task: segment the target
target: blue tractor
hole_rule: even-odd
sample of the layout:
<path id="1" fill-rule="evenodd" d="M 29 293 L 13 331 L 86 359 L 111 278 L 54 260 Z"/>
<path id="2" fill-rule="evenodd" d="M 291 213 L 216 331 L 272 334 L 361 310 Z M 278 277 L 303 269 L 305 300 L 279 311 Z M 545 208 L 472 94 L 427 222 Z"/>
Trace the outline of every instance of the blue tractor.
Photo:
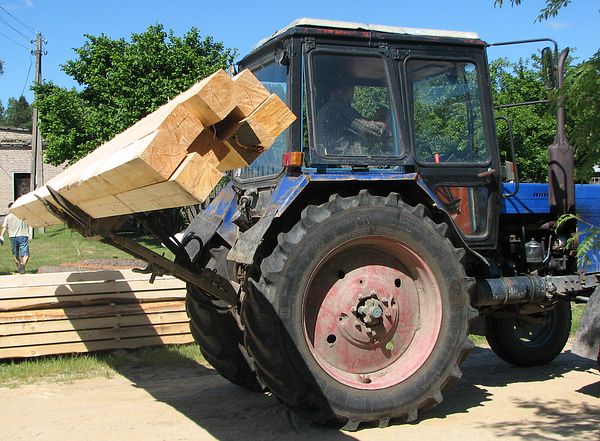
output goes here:
<path id="1" fill-rule="evenodd" d="M 597 224 L 600 213 L 600 185 L 574 184 L 572 150 L 564 136 L 564 112 L 559 104 L 556 142 L 549 149 L 549 182 L 536 184 L 519 182 L 513 159 L 501 163 L 486 55 L 487 44 L 474 33 L 428 30 L 301 19 L 270 36 L 239 62 L 239 70 L 249 68 L 270 91 L 279 95 L 298 118 L 280 138 L 250 166 L 233 173 L 229 182 L 190 224 L 181 241 L 162 237 L 178 256 L 173 263 L 115 235 L 103 234 L 106 240 L 147 260 L 153 273 L 169 272 L 188 282 L 187 306 L 192 332 L 204 356 L 221 375 L 240 386 L 256 391 L 269 390 L 292 410 L 312 421 L 355 429 L 364 421 L 386 426 L 391 419 L 414 421 L 419 412 L 441 402 L 445 388 L 461 376 L 460 364 L 470 350 L 469 332 L 484 334 L 495 353 L 510 364 L 530 366 L 551 362 L 565 347 L 571 324 L 571 301 L 593 301 L 600 271 L 597 261 L 580 271 L 569 238 L 579 231 L 576 218 L 557 227 L 560 215 L 575 212 Z M 552 49 L 542 52 L 548 79 L 561 78 L 566 53 Z M 596 357 L 599 339 L 597 326 L 590 326 L 581 347 Z M 59 202 L 74 220 L 84 215 L 63 200 Z"/>

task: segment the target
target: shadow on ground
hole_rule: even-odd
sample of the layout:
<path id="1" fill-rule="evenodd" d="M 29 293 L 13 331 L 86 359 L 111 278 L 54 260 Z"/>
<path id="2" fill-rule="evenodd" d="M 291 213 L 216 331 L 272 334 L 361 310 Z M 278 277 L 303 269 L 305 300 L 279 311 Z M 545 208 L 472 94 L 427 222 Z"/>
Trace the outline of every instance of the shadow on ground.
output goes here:
<path id="1" fill-rule="evenodd" d="M 563 353 L 548 365 L 531 368 L 524 368 L 513 366 L 499 359 L 489 348 L 475 348 L 463 365 L 463 376 L 457 385 L 446 394 L 446 400 L 439 406 L 423 414 L 423 419 L 434 418 L 444 418 L 452 414 L 465 412 L 491 398 L 487 388 L 502 387 L 515 383 L 538 382 L 543 389 L 543 382 L 558 378 L 571 371 L 595 371 L 595 363 L 570 352 Z M 555 440 L 557 436 L 573 439 L 600 439 L 600 412 L 598 407 L 593 408 L 587 404 L 575 406 L 566 400 L 553 400 L 549 392 L 549 399 L 545 401 L 520 399 L 513 403 L 517 407 L 533 409 L 539 419 L 520 421 L 509 420 L 482 425 L 481 427 L 493 431 L 498 438 L 511 436 L 529 441 Z M 598 397 L 600 393 L 600 381 L 572 391 Z"/>
<path id="2" fill-rule="evenodd" d="M 357 439 L 350 433 L 316 426 L 298 417 L 289 411 L 272 396 L 250 392 L 229 383 L 209 368 L 182 357 L 180 367 L 172 370 L 147 368 L 116 368 L 119 372 L 135 384 L 149 393 L 157 400 L 169 405 L 220 440 L 239 440 L 242 433 L 247 440 L 281 439 L 350 440 Z M 463 414 L 491 399 L 487 388 L 522 382 L 542 382 L 551 380 L 573 370 L 585 371 L 593 368 L 594 363 L 570 353 L 563 353 L 549 365 L 532 369 L 514 367 L 498 359 L 490 349 L 476 348 L 463 365 L 463 378 L 446 393 L 444 402 L 431 410 L 423 412 L 414 424 L 419 424 L 429 419 L 444 418 L 454 414 Z M 585 439 L 599 427 L 600 417 L 598 410 L 585 405 L 575 409 L 571 404 L 557 400 L 539 401 L 523 399 L 516 403 L 517 406 L 536 409 L 535 413 L 546 419 L 551 418 L 552 424 L 547 426 L 537 421 L 509 421 L 485 425 L 499 436 L 509 435 L 531 440 L 550 440 L 553 433 L 577 439 Z M 574 393 L 598 394 L 600 383 L 595 383 Z M 223 417 L 227 418 L 228 424 L 223 424 Z"/>
<path id="3" fill-rule="evenodd" d="M 153 369 L 147 367 L 133 368 L 117 368 L 117 371 L 131 381 L 135 387 L 141 388 L 152 395 L 156 400 L 167 404 L 191 420 L 219 440 L 236 440 L 261 441 L 268 439 L 303 440 L 307 439 L 315 440 L 348 441 L 356 439 L 351 435 L 335 429 L 319 427 L 299 418 L 288 410 L 272 396 L 249 391 L 231 384 L 212 369 L 201 365 L 191 366 L 191 361 L 182 356 L 181 365 L 186 367 L 169 370 L 163 368 Z"/>
<path id="4" fill-rule="evenodd" d="M 492 429 L 498 438 L 510 436 L 530 441 L 550 441 L 558 439 L 589 440 L 595 440 L 600 439 L 600 413 L 598 407 L 585 404 L 575 406 L 567 400 L 550 400 L 544 401 L 523 399 L 516 402 L 517 406 L 534 410 L 535 416 L 540 418 L 522 420 L 517 423 L 513 421 L 503 421 L 485 425 L 486 429 Z"/>

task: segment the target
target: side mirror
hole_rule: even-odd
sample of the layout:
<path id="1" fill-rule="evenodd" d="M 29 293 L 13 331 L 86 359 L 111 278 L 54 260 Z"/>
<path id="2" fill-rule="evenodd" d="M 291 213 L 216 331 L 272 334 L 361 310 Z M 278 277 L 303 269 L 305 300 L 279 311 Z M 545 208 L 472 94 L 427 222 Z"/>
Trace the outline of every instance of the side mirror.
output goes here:
<path id="1" fill-rule="evenodd" d="M 288 48 L 289 44 L 286 40 L 277 46 L 274 53 L 274 57 L 276 62 L 281 65 L 285 66 L 289 66 L 290 63 L 289 50 Z"/>
<path id="2" fill-rule="evenodd" d="M 541 53 L 542 75 L 545 85 L 547 89 L 553 89 L 557 88 L 557 64 L 555 54 L 553 50 L 549 47 L 545 47 Z"/>

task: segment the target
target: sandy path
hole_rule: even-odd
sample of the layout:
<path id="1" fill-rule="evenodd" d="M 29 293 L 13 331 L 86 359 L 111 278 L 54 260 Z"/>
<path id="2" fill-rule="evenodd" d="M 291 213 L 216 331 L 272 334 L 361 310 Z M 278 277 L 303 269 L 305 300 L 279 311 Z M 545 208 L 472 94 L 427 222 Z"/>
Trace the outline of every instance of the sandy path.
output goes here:
<path id="1" fill-rule="evenodd" d="M 444 403 L 421 416 L 417 422 L 409 425 L 393 425 L 385 429 L 368 428 L 352 433 L 316 427 L 292 415 L 272 397 L 247 392 L 230 384 L 208 368 L 186 369 L 170 371 L 129 370 L 111 379 L 101 378 L 77 381 L 69 384 L 45 384 L 24 386 L 16 389 L 0 388 L 0 438 L 8 440 L 212 440 L 367 440 L 371 441 L 428 440 L 543 440 L 600 440 L 600 375 L 591 362 L 566 352 L 548 366 L 532 369 L 515 368 L 501 361 L 488 349 L 477 348 L 463 365 L 464 378 L 447 393 Z"/>

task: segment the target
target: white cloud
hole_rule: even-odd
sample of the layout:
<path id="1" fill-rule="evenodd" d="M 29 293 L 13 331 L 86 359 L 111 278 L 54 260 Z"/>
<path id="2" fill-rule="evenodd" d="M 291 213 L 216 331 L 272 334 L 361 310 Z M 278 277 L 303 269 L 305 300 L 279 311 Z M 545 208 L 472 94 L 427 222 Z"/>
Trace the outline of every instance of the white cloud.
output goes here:
<path id="1" fill-rule="evenodd" d="M 18 12 L 24 9 L 25 8 L 33 8 L 35 7 L 34 2 L 33 0 L 23 0 L 19 2 L 0 4 L 2 7 L 11 12 Z"/>
<path id="2" fill-rule="evenodd" d="M 552 21 L 548 21 L 545 23 L 546 27 L 547 27 L 552 30 L 557 31 L 569 28 L 570 28 L 572 24 L 553 20 Z"/>

